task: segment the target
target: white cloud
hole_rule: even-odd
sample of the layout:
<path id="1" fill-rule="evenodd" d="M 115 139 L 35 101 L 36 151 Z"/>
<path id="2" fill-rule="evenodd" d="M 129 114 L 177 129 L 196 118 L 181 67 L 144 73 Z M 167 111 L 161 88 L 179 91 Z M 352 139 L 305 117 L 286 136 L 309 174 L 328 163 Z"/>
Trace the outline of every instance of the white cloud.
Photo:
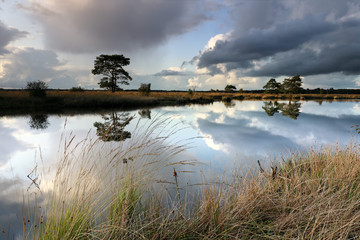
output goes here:
<path id="1" fill-rule="evenodd" d="M 199 81 L 199 77 L 194 77 L 189 79 L 188 78 L 188 83 L 187 87 L 189 87 L 193 89 L 201 88 L 202 87 L 202 83 Z"/>
<path id="2" fill-rule="evenodd" d="M 212 135 L 208 134 L 201 133 L 204 138 L 207 145 L 208 146 L 213 149 L 219 151 L 221 151 L 227 154 L 230 154 L 230 146 L 229 146 L 226 144 L 216 142 Z"/>
<path id="3" fill-rule="evenodd" d="M 226 76 L 221 74 L 217 74 L 215 75 L 210 77 L 206 79 L 206 84 L 213 87 L 214 88 L 219 89 L 223 89 L 226 85 Z"/>
<path id="4" fill-rule="evenodd" d="M 216 119 L 215 118 L 215 122 L 218 124 L 224 124 L 225 122 L 225 116 L 226 115 L 222 114 Z"/>
<path id="5" fill-rule="evenodd" d="M 53 51 L 30 48 L 13 48 L 11 53 L 7 54 L 5 58 L 0 59 L 0 86 L 4 88 L 25 88 L 27 82 L 40 80 L 48 83 L 50 88 L 71 88 L 80 84 L 84 87 L 88 86 L 94 87 L 95 81 L 94 77 L 90 75 L 90 71 L 67 66 L 59 60 L 58 55 Z"/>
<path id="6" fill-rule="evenodd" d="M 4 87 L 8 87 L 23 88 L 26 86 L 26 82 L 40 80 L 48 82 L 53 77 L 59 74 L 54 68 L 55 67 L 62 64 L 58 61 L 57 56 L 54 52 L 43 50 L 39 50 L 31 48 L 19 48 L 17 49 L 13 49 L 12 53 L 7 55 L 7 60 L 2 62 L 2 76 L 0 79 L 1 85 Z"/>

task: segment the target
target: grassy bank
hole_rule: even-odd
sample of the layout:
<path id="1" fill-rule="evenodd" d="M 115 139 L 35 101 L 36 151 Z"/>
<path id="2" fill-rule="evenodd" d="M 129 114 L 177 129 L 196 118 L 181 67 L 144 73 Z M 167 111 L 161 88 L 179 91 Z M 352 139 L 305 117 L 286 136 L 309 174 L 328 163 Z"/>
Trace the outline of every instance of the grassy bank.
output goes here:
<path id="1" fill-rule="evenodd" d="M 152 92 L 149 96 L 145 96 L 137 91 L 125 91 L 113 93 L 106 91 L 85 91 L 81 92 L 67 91 L 47 91 L 47 97 L 43 98 L 31 97 L 25 90 L 10 91 L 2 90 L 0 93 L 0 108 L 1 112 L 24 111 L 28 112 L 41 110 L 50 111 L 59 111 L 73 109 L 125 109 L 146 107 L 180 105 L 196 103 L 204 104 L 216 101 L 230 101 L 231 99 L 244 100 L 292 100 L 296 101 L 303 100 L 325 100 L 329 101 L 344 100 L 360 99 L 360 95 L 352 94 L 275 94 L 253 93 L 239 93 L 209 92 L 194 92 L 190 94 L 187 92 Z"/>
<path id="2" fill-rule="evenodd" d="M 30 97 L 28 92 L 23 90 L 15 91 L 4 91 L 0 91 L 0 110 L 5 111 L 19 111 L 58 110 L 58 111 L 70 109 L 126 109 L 158 106 L 181 105 L 195 103 L 210 103 L 214 100 L 200 95 L 190 95 L 185 92 L 175 94 L 169 93 L 157 94 L 153 93 L 148 96 L 145 96 L 137 91 L 131 92 L 118 92 L 114 93 L 107 91 L 85 91 L 81 92 L 65 91 L 47 91 L 47 96 L 43 98 L 34 97 Z"/>
<path id="3" fill-rule="evenodd" d="M 230 180 L 219 179 L 215 182 L 209 182 L 197 176 L 197 171 L 188 172 L 192 163 L 180 158 L 184 146 L 169 142 L 169 138 L 176 127 L 168 127 L 170 123 L 166 120 L 162 122 L 154 122 L 140 130 L 127 142 L 110 144 L 88 138 L 79 142 L 71 136 L 64 140 L 59 153 L 63 153 L 59 160 L 54 179 L 42 182 L 40 188 L 44 191 L 36 195 L 40 207 L 29 205 L 29 211 L 25 211 L 23 231 L 26 239 L 360 239 L 360 150 L 358 145 L 351 145 L 345 148 L 335 147 L 328 147 L 315 151 L 310 150 L 306 153 L 295 154 L 271 169 L 260 169 L 249 170 L 246 174 L 234 173 Z M 192 190 L 190 185 L 197 185 L 196 191 Z M 46 186 L 52 191 L 43 190 Z M 187 183 L 189 175 L 192 181 Z"/>

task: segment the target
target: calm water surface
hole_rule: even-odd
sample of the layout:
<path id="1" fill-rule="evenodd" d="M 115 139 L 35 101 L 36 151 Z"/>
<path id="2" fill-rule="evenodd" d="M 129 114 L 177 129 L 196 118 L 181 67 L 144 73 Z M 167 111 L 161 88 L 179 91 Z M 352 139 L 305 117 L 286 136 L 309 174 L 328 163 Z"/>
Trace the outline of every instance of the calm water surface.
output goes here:
<path id="1" fill-rule="evenodd" d="M 0 118 L 0 151 L 0 226 L 7 230 L 11 223 L 12 229 L 20 224 L 16 219 L 21 218 L 22 198 L 23 192 L 30 188 L 35 187 L 31 180 L 38 176 L 34 174 L 34 167 L 44 164 L 50 167 L 55 164 L 62 137 L 73 135 L 80 140 L 88 136 L 97 138 L 97 129 L 114 123 L 117 127 L 102 140 L 111 141 L 129 141 L 136 130 L 137 124 L 148 124 L 155 119 L 171 118 L 172 122 L 169 126 L 178 128 L 170 138 L 169 143 L 178 141 L 188 144 L 189 148 L 180 156 L 187 160 L 196 160 L 206 164 L 201 167 L 212 172 L 222 173 L 231 170 L 234 166 L 245 168 L 254 167 L 258 158 L 264 165 L 278 160 L 294 151 L 303 151 L 312 147 L 338 144 L 345 145 L 352 141 L 358 139 L 352 126 L 360 123 L 360 102 L 296 102 L 280 101 L 276 102 L 250 101 L 234 101 L 229 103 L 216 102 L 210 105 L 196 105 L 176 107 L 165 107 L 124 112 L 109 112 L 75 115 L 56 115 L 36 114 L 25 116 L 5 116 Z M 12 237 L 18 235 L 14 231 Z"/>

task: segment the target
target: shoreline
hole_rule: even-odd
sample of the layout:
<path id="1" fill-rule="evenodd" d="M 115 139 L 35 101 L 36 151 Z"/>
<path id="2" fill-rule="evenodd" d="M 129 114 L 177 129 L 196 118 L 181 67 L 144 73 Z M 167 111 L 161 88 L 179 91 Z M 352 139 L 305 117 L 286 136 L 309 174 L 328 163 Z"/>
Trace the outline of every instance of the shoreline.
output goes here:
<path id="1" fill-rule="evenodd" d="M 166 106 L 180 106 L 190 104 L 210 104 L 216 101 L 230 102 L 232 100 L 240 100 L 273 101 L 281 100 L 298 101 L 303 101 L 312 100 L 319 101 L 360 100 L 360 94 L 282 94 L 254 93 L 243 93 L 233 92 L 229 93 L 223 92 L 194 92 L 190 95 L 188 92 L 162 91 L 156 91 L 152 92 L 147 96 L 142 94 L 137 91 L 123 91 L 112 93 L 108 91 L 101 91 L 86 90 L 82 92 L 49 90 L 45 98 L 30 97 L 26 90 L 2 90 L 0 93 L 0 107 L 1 115 L 16 113 L 49 112 L 60 113 L 64 111 L 82 111 L 108 109 L 119 109 L 123 110 Z"/>

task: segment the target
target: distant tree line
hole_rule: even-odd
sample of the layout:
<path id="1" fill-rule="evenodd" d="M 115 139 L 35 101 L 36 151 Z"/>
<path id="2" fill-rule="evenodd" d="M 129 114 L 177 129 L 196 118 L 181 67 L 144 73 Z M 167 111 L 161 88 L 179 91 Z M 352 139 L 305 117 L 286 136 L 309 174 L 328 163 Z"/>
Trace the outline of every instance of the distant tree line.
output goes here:
<path id="1" fill-rule="evenodd" d="M 303 93 L 310 94 L 360 94 L 360 89 L 341 89 L 327 88 L 329 89 L 319 88 L 312 89 L 306 88 L 308 89 L 302 89 L 300 93 L 305 94 Z M 244 90 L 241 92 L 246 93 L 263 93 L 266 91 L 263 89 L 259 89 L 257 90 Z M 222 91 L 217 91 L 220 92 Z M 153 91 L 155 91 L 154 89 Z M 280 91 L 279 93 L 281 93 Z"/>
<path id="2" fill-rule="evenodd" d="M 326 89 L 322 88 L 308 89 L 310 88 L 305 89 L 301 87 L 303 83 L 301 78 L 300 75 L 297 75 L 291 78 L 286 78 L 282 83 L 278 82 L 273 78 L 272 78 L 263 86 L 263 90 L 251 90 L 245 91 L 243 92 L 260 93 L 275 93 L 273 94 L 284 93 L 294 94 L 298 93 L 317 94 L 360 94 L 360 89 L 336 89 L 332 88 Z"/>

